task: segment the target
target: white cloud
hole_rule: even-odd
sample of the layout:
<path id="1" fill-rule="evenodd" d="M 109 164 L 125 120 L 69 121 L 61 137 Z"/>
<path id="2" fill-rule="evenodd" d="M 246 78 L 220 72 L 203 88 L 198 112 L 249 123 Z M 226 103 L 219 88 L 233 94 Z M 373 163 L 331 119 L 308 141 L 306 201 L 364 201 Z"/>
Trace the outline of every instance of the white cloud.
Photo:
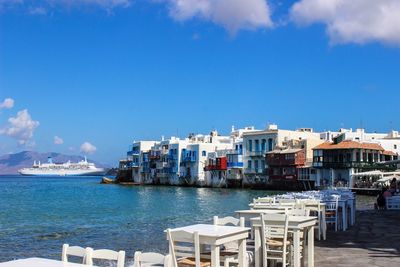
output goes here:
<path id="1" fill-rule="evenodd" d="M 105 8 L 126 7 L 130 6 L 132 1 L 133 0 L 77 0 L 73 1 L 69 0 L 51 0 L 47 2 L 50 2 L 54 4 L 59 4 L 61 5 L 71 7 L 69 6 L 86 5 L 90 5 L 99 6 Z"/>
<path id="2" fill-rule="evenodd" d="M 308 25 L 314 23 L 321 23 L 325 24 L 327 33 L 332 43 L 355 43 L 362 44 L 375 41 L 387 44 L 400 46 L 400 0 L 301 0 L 291 7 L 290 15 L 293 21 L 300 25 Z"/>
<path id="3" fill-rule="evenodd" d="M 0 11 L 3 8 L 7 7 L 11 7 L 18 4 L 23 4 L 23 0 L 0 0 Z"/>
<path id="4" fill-rule="evenodd" d="M 95 146 L 88 142 L 84 142 L 80 147 L 80 151 L 87 154 L 94 154 L 92 153 L 96 152 L 97 148 Z"/>
<path id="5" fill-rule="evenodd" d="M 58 136 L 54 136 L 54 144 L 59 145 L 63 144 L 64 142 L 62 138 Z"/>
<path id="6" fill-rule="evenodd" d="M 131 5 L 132 0 L 73 0 L 43 0 L 33 1 L 30 3 L 32 1 L 14 0 L 0 0 L 0 9 L 5 8 L 11 8 L 18 5 L 25 7 L 29 14 L 34 15 L 45 15 L 48 13 L 48 9 L 55 8 L 55 7 L 70 8 L 84 6 L 97 6 L 105 9 L 110 10 L 117 7 L 127 7 Z"/>
<path id="7" fill-rule="evenodd" d="M 7 126 L 0 130 L 0 134 L 3 134 L 17 139 L 20 145 L 30 145 L 35 143 L 29 141 L 33 136 L 35 129 L 39 126 L 39 122 L 32 119 L 27 109 L 25 109 L 18 112 L 16 117 L 9 117 Z"/>
<path id="8" fill-rule="evenodd" d="M 169 4 L 170 14 L 176 21 L 184 21 L 195 18 L 199 18 L 222 26 L 232 34 L 233 34 L 242 29 L 272 28 L 273 24 L 271 17 L 271 12 L 268 4 L 266 0 L 166 0 Z"/>
<path id="9" fill-rule="evenodd" d="M 29 14 L 34 15 L 46 15 L 47 13 L 47 9 L 43 7 L 34 7 L 29 9 Z"/>
<path id="10" fill-rule="evenodd" d="M 11 98 L 7 98 L 1 103 L 0 104 L 0 109 L 9 109 L 13 108 L 14 104 L 14 100 Z"/>

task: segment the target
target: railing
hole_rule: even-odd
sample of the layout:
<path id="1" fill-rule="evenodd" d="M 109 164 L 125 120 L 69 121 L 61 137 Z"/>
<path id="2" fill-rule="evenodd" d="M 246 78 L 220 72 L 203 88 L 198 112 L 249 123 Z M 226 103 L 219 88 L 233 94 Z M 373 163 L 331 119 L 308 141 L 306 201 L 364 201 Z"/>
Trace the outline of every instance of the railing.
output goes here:
<path id="1" fill-rule="evenodd" d="M 356 168 L 375 169 L 386 169 L 390 170 L 396 167 L 387 166 L 383 166 L 379 164 L 376 163 L 378 162 L 313 162 L 313 167 L 332 168 Z"/>
<path id="2" fill-rule="evenodd" d="M 129 156 L 133 156 L 133 155 L 137 156 L 141 153 L 138 151 L 128 151 L 127 154 Z"/>
<path id="3" fill-rule="evenodd" d="M 266 156 L 264 155 L 268 152 L 264 151 L 246 151 L 246 155 L 251 156 Z"/>
<path id="4" fill-rule="evenodd" d="M 196 162 L 196 158 L 192 157 L 183 157 L 182 160 L 182 162 Z"/>
<path id="5" fill-rule="evenodd" d="M 160 173 L 156 173 L 156 177 L 159 178 L 169 178 L 170 177 L 170 173 L 162 172 Z"/>
<path id="6" fill-rule="evenodd" d="M 233 149 L 226 151 L 226 155 L 242 155 L 243 153 L 243 149 L 235 150 L 236 149 Z"/>
<path id="7" fill-rule="evenodd" d="M 135 168 L 139 167 L 139 163 L 136 162 L 132 162 L 128 165 L 131 167 Z"/>
<path id="8" fill-rule="evenodd" d="M 227 162 L 227 167 L 230 168 L 243 168 L 244 165 L 243 162 Z"/>
<path id="9" fill-rule="evenodd" d="M 156 162 L 156 167 L 157 169 L 161 169 L 168 166 L 168 163 L 166 162 Z"/>
<path id="10" fill-rule="evenodd" d="M 226 166 L 218 165 L 208 165 L 207 166 L 206 165 L 204 169 L 205 171 L 220 170 L 225 170 L 227 169 Z"/>
<path id="11" fill-rule="evenodd" d="M 238 173 L 230 173 L 232 174 L 228 174 L 226 175 L 227 179 L 232 180 L 238 180 L 242 179 L 242 175 Z"/>
<path id="12" fill-rule="evenodd" d="M 266 174 L 266 170 L 259 168 L 247 168 L 243 171 L 245 171 L 245 173 L 252 174 L 250 173 L 259 174 Z"/>

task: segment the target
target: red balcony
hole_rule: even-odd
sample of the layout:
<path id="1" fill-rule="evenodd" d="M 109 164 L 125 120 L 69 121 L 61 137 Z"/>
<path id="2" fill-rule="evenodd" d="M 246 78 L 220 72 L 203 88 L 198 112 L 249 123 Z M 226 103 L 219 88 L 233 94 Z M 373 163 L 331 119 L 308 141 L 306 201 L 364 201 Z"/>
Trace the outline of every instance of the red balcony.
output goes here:
<path id="1" fill-rule="evenodd" d="M 289 150 L 274 153 L 272 152 L 268 153 L 266 159 L 266 164 L 269 166 L 300 166 L 304 165 L 306 160 L 305 155 L 305 151 L 303 150 L 296 150 L 292 149 L 291 151 L 287 151 Z M 289 152 L 291 153 L 286 153 Z"/>
<path id="2" fill-rule="evenodd" d="M 227 170 L 227 158 L 225 157 L 219 157 L 215 159 L 209 159 L 208 163 L 204 169 L 206 171 L 211 171 L 218 170 L 222 171 Z"/>

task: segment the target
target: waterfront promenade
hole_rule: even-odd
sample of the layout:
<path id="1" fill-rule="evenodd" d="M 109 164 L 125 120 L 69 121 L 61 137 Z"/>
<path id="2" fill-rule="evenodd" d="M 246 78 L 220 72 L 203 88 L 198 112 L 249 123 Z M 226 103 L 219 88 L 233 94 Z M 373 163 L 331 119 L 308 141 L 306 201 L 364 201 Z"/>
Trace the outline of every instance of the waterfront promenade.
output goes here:
<path id="1" fill-rule="evenodd" d="M 316 241 L 315 254 L 315 266 L 322 267 L 341 267 L 350 266 L 354 267 L 377 266 L 400 266 L 400 231 L 398 231 L 398 225 L 400 221 L 400 212 L 396 211 L 388 211 L 369 210 L 365 211 L 357 211 L 357 219 L 356 224 L 344 232 L 340 231 L 336 232 L 329 230 L 326 241 Z"/>

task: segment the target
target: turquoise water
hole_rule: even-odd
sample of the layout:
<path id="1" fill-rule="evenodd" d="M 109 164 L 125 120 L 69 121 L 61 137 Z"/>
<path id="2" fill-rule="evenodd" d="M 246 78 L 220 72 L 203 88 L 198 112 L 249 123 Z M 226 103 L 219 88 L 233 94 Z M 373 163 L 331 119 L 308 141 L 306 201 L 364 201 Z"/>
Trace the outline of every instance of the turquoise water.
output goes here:
<path id="1" fill-rule="evenodd" d="M 63 178 L 19 177 L 10 177 L 2 176 L 0 180 L 0 262 L 25 257 L 41 257 L 59 259 L 63 242 L 73 245 L 88 246 L 95 248 L 107 248 L 115 250 L 125 250 L 128 257 L 132 257 L 135 250 L 167 252 L 167 243 L 162 230 L 196 223 L 205 223 L 210 222 L 213 215 L 225 216 L 232 215 L 235 210 L 248 208 L 248 204 L 254 197 L 267 195 L 273 192 L 245 190 L 167 187 L 100 185 L 98 177 Z"/>

